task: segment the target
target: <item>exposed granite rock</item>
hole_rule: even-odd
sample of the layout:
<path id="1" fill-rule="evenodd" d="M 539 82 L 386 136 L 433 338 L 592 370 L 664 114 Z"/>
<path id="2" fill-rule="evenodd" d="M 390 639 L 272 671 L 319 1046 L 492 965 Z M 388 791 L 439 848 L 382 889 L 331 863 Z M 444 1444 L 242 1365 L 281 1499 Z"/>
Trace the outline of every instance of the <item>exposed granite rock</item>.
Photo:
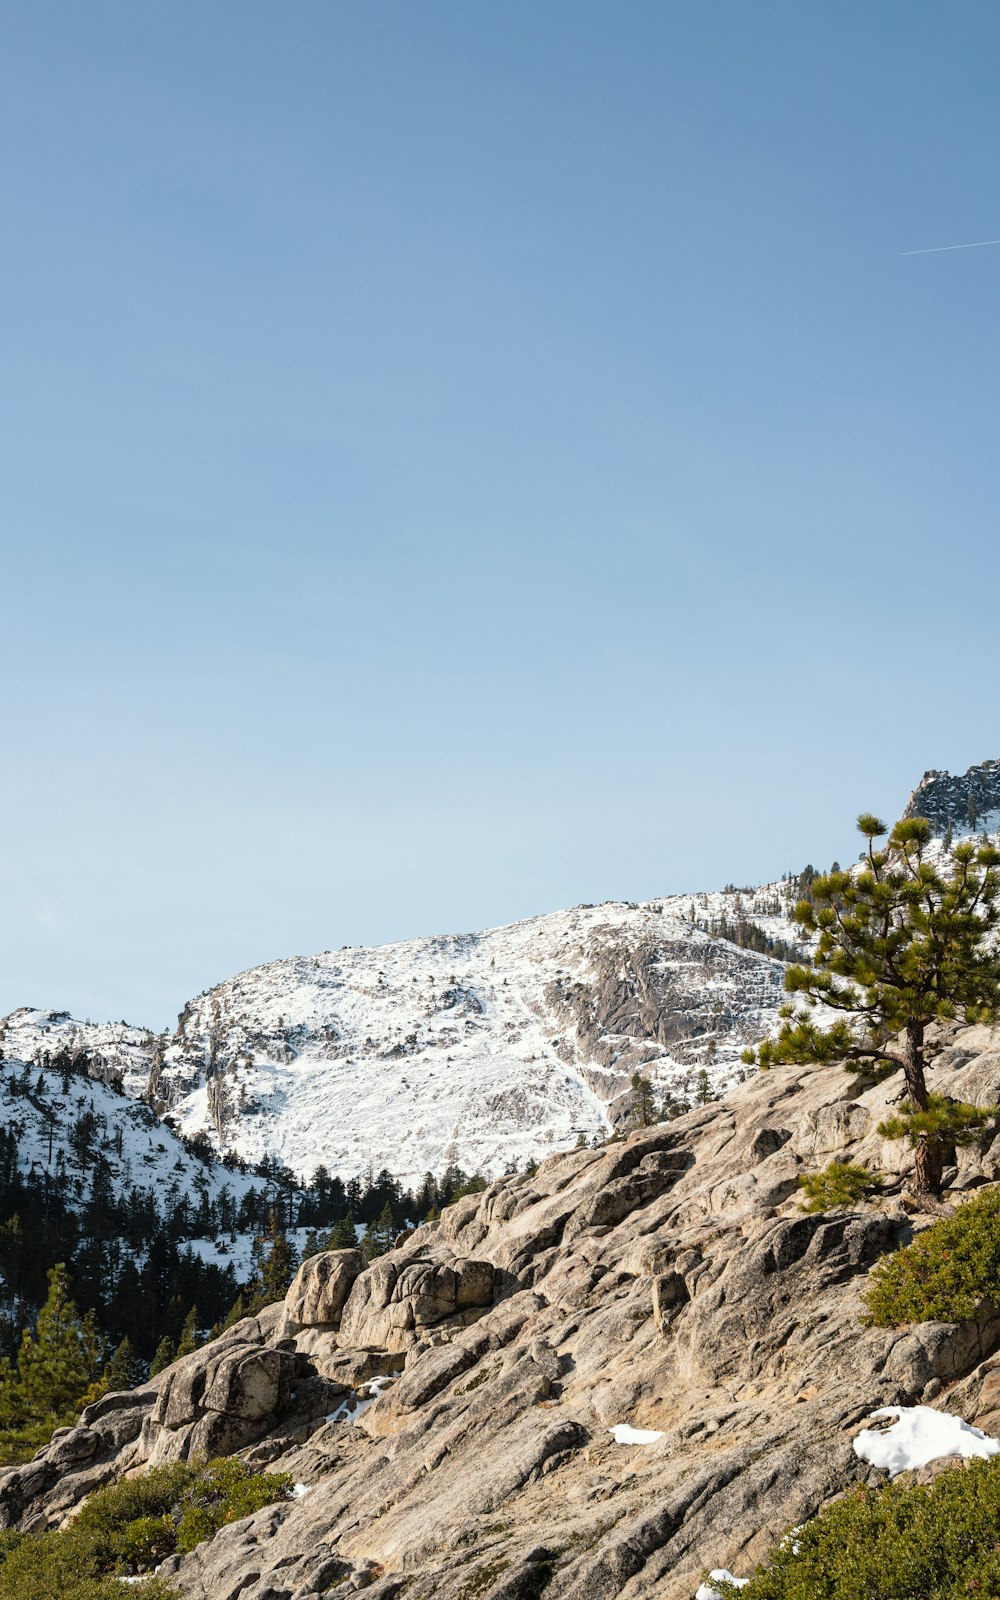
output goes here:
<path id="1" fill-rule="evenodd" d="M 24 1467 L 0 1475 L 0 1518 L 35 1528 L 56 1520 L 106 1476 L 209 1449 L 239 1449 L 247 1460 L 292 1473 L 308 1492 L 232 1525 L 165 1571 L 192 1600 L 303 1600 L 365 1591 L 384 1600 L 536 1600 L 689 1600 L 706 1566 L 740 1571 L 850 1483 L 877 1477 L 851 1450 L 851 1438 L 874 1407 L 934 1401 L 994 1430 L 1000 1428 L 1000 1313 L 986 1302 L 975 1321 L 884 1330 L 861 1325 L 861 1296 L 871 1264 L 933 1219 L 905 1208 L 900 1191 L 911 1156 L 876 1133 L 893 1086 L 865 1088 L 835 1067 L 773 1069 L 742 1086 L 727 1100 L 596 1150 L 572 1150 L 464 1200 L 352 1278 L 338 1252 L 306 1264 L 284 1305 L 247 1321 L 132 1396 L 107 1397 Z M 793 1193 L 797 1177 L 834 1156 L 865 1161 L 891 1176 L 882 1195 L 850 1212 L 803 1215 Z M 962 1098 L 997 1100 L 1000 1083 L 998 1037 L 983 1028 L 942 1036 L 932 1084 Z M 966 1188 L 993 1177 L 998 1159 L 992 1149 L 964 1152 L 954 1180 Z M 650 1447 L 618 1446 L 608 1430 L 622 1421 L 663 1435 Z"/>
<path id="2" fill-rule="evenodd" d="M 355 1281 L 346 1302 L 341 1329 L 341 1343 L 375 1347 L 397 1352 L 428 1338 L 439 1339 L 445 1331 L 452 1332 L 471 1321 L 492 1303 L 497 1271 L 491 1262 L 465 1258 L 443 1261 L 428 1254 L 412 1255 L 405 1246 L 379 1259 Z"/>
<path id="3" fill-rule="evenodd" d="M 294 1334 L 307 1327 L 339 1327 L 342 1313 L 353 1283 L 365 1267 L 365 1258 L 360 1249 L 343 1249 L 312 1256 L 302 1263 L 285 1299 L 284 1332 Z"/>

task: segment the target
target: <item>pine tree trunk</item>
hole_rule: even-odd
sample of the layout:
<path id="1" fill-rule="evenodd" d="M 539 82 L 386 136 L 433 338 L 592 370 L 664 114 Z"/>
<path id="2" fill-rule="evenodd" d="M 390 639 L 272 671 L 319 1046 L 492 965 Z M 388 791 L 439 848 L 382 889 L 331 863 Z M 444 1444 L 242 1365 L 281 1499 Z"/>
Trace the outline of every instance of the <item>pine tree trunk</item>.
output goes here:
<path id="1" fill-rule="evenodd" d="M 924 1025 L 920 1021 L 907 1024 L 904 1054 L 904 1077 L 909 1098 L 915 1110 L 926 1111 L 929 1107 L 929 1097 L 924 1074 Z M 943 1153 L 939 1140 L 932 1135 L 921 1135 L 916 1146 L 912 1189 L 915 1194 L 937 1196 L 940 1192 L 943 1169 Z"/>
<path id="2" fill-rule="evenodd" d="M 939 1140 L 932 1136 L 920 1136 L 915 1153 L 913 1190 L 915 1194 L 938 1196 L 940 1192 L 943 1172 L 943 1154 Z"/>
<path id="3" fill-rule="evenodd" d="M 926 1111 L 929 1106 L 929 1098 L 924 1076 L 924 1025 L 920 1022 L 912 1022 L 907 1025 L 904 1052 L 904 1075 L 907 1092 L 912 1104 L 917 1111 Z"/>

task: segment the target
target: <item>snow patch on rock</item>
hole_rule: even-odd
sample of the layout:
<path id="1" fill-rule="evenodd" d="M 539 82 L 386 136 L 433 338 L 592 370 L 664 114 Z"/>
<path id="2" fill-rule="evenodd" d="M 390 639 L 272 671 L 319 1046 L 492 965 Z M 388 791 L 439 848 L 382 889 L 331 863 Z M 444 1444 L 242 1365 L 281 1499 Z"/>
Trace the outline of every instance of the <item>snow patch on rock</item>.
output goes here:
<path id="1" fill-rule="evenodd" d="M 743 1588 L 750 1580 L 736 1577 L 726 1569 L 714 1569 L 709 1574 L 709 1581 L 700 1585 L 695 1594 L 695 1600 L 724 1600 L 718 1590 L 712 1586 L 715 1582 L 733 1585 Z"/>
<path id="2" fill-rule="evenodd" d="M 663 1437 L 662 1431 L 638 1429 L 627 1423 L 621 1423 L 608 1429 L 617 1444 L 646 1446 L 651 1445 Z"/>
<path id="3" fill-rule="evenodd" d="M 913 1407 L 893 1406 L 881 1408 L 871 1414 L 871 1420 L 896 1419 L 889 1429 L 865 1429 L 854 1438 L 853 1447 L 858 1457 L 894 1477 L 902 1472 L 919 1468 L 934 1460 L 950 1456 L 988 1458 L 1000 1453 L 1000 1442 L 955 1416 L 919 1404 Z"/>

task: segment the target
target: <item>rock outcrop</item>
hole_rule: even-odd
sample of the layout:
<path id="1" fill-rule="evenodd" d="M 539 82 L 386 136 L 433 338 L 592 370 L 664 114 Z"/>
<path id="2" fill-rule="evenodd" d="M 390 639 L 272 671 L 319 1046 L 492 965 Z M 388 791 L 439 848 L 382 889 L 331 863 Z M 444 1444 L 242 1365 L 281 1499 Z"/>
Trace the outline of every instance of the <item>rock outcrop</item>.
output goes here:
<path id="1" fill-rule="evenodd" d="M 961 776 L 933 769 L 926 772 L 911 795 L 903 816 L 923 816 L 929 820 L 937 833 L 944 834 L 950 829 L 957 835 L 981 828 L 996 829 L 1000 813 L 1000 760 L 992 759 L 972 766 Z"/>
<path id="2" fill-rule="evenodd" d="M 1000 1316 L 986 1304 L 977 1322 L 878 1329 L 863 1326 L 861 1295 L 872 1263 L 930 1221 L 903 1202 L 909 1152 L 877 1134 L 893 1085 L 865 1087 L 836 1067 L 780 1067 L 737 1088 L 730 1098 L 597 1149 L 573 1149 L 462 1201 L 369 1266 L 355 1251 L 333 1252 L 304 1264 L 286 1300 L 170 1368 L 145 1389 L 101 1400 L 27 1465 L 0 1473 L 0 1525 L 39 1528 L 60 1521 L 95 1485 L 152 1463 L 226 1451 L 292 1474 L 304 1493 L 243 1519 L 163 1570 L 190 1600 L 301 1600 L 367 1591 L 380 1600 L 557 1600 L 690 1600 L 706 1566 L 740 1571 L 851 1482 L 878 1475 L 854 1456 L 850 1440 L 874 1407 L 930 1401 L 992 1428 L 1000 1425 Z M 1000 1099 L 1000 1036 L 969 1028 L 939 1040 L 932 1087 L 980 1103 Z M 796 1198 L 797 1177 L 834 1157 L 864 1160 L 887 1175 L 883 1194 L 849 1212 L 803 1215 Z M 962 1152 L 949 1175 L 952 1199 L 1000 1176 L 1000 1145 Z M 623 1422 L 657 1436 L 648 1444 L 617 1444 L 611 1430 Z"/>
<path id="3" fill-rule="evenodd" d="M 306 1259 L 300 1268 L 285 1298 L 283 1327 L 286 1334 L 295 1334 L 306 1328 L 318 1327 L 335 1331 L 339 1328 L 344 1307 L 353 1284 L 365 1267 L 365 1259 L 360 1249 L 343 1249 L 323 1253 Z"/>

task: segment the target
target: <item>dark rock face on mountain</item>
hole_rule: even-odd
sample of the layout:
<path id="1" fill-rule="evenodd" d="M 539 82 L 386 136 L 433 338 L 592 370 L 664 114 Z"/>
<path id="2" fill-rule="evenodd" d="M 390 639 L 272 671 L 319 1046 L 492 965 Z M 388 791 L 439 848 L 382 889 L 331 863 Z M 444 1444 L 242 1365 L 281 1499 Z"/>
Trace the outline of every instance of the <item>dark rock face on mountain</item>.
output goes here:
<path id="1" fill-rule="evenodd" d="M 872 1408 L 923 1401 L 994 1421 L 1000 1394 L 1000 1318 L 987 1306 L 979 1322 L 885 1330 L 861 1326 L 861 1295 L 870 1265 L 929 1220 L 905 1209 L 898 1188 L 911 1156 L 876 1133 L 893 1086 L 863 1089 L 837 1067 L 774 1069 L 737 1088 L 731 1097 L 597 1150 L 576 1149 L 464 1199 L 370 1267 L 352 1250 L 307 1261 L 286 1299 L 167 1370 L 143 1390 L 105 1397 L 26 1466 L 0 1472 L 0 1526 L 44 1527 L 58 1521 L 96 1485 L 150 1464 L 224 1450 L 293 1475 L 301 1493 L 229 1526 L 163 1572 L 194 1600 L 310 1600 L 365 1590 L 381 1600 L 534 1600 L 689 1600 L 706 1566 L 740 1571 L 847 1485 L 874 1472 L 856 1459 L 850 1442 Z M 945 1038 L 931 1074 L 934 1088 L 980 1104 L 1000 1098 L 1000 1034 L 972 1028 Z M 883 1196 L 848 1213 L 803 1215 L 795 1197 L 797 1177 L 835 1156 L 866 1160 L 890 1177 Z M 952 1191 L 1000 1179 L 1000 1143 L 961 1154 Z M 648 1431 L 646 1443 L 617 1441 L 619 1424 Z"/>
<path id="2" fill-rule="evenodd" d="M 964 775 L 954 776 L 944 771 L 928 770 L 912 794 L 903 813 L 905 817 L 924 816 L 932 823 L 936 833 L 943 834 L 950 828 L 956 835 L 984 828 L 992 830 L 997 827 L 1000 810 L 1000 760 L 988 760 L 969 768 Z"/>

